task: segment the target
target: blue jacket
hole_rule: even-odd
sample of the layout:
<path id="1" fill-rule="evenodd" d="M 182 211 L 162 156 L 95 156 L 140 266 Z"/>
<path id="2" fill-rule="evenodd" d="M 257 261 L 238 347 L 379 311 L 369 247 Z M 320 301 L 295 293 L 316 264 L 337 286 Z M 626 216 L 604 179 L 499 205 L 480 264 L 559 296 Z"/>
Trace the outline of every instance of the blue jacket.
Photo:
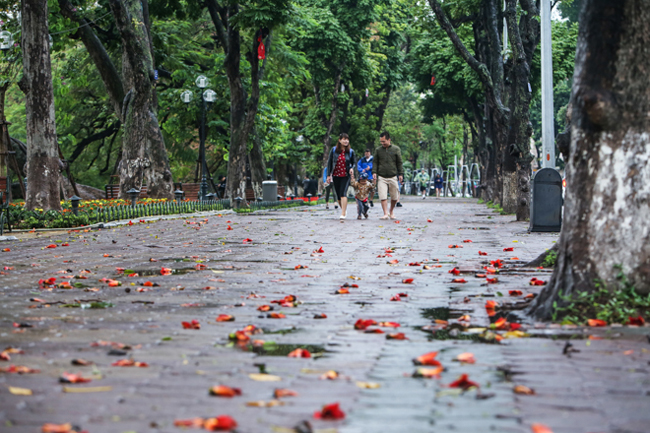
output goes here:
<path id="1" fill-rule="evenodd" d="M 374 158 L 372 155 L 367 161 L 365 157 L 360 158 L 357 164 L 357 169 L 360 175 L 365 170 L 363 169 L 368 169 L 365 171 L 368 175 L 368 180 L 372 182 L 373 176 L 372 170 L 373 168 L 373 162 Z"/>

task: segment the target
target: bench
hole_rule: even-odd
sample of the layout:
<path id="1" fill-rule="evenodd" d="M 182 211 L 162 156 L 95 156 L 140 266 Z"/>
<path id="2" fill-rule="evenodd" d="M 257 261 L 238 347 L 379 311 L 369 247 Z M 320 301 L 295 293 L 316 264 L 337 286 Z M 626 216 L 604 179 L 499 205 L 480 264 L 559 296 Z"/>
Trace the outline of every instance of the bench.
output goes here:
<path id="1" fill-rule="evenodd" d="M 106 184 L 105 187 L 105 193 L 106 199 L 118 199 L 120 192 L 120 184 Z M 143 185 L 140 190 L 139 198 L 144 198 L 147 193 L 147 186 Z"/>

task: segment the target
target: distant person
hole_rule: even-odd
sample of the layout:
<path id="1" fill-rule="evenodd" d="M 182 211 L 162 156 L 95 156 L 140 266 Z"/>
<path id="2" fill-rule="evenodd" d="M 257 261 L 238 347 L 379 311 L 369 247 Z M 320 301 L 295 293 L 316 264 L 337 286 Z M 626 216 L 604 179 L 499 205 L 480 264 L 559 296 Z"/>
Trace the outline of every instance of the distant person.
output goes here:
<path id="1" fill-rule="evenodd" d="M 346 133 L 341 133 L 337 144 L 330 152 L 328 160 L 328 173 L 331 173 L 328 178 L 328 182 L 333 184 L 341 211 L 340 220 L 346 219 L 347 205 L 347 191 L 349 187 L 351 178 L 356 163 L 354 151 L 350 148 L 349 137 Z"/>
<path id="2" fill-rule="evenodd" d="M 218 193 L 220 199 L 224 199 L 225 195 L 227 180 L 226 176 L 220 176 L 219 179 L 217 187 L 217 195 Z"/>
<path id="3" fill-rule="evenodd" d="M 368 218 L 369 204 L 369 199 L 374 193 L 374 187 L 372 183 L 368 182 L 368 176 L 366 172 L 364 172 L 359 175 L 359 181 L 355 182 L 354 176 L 352 176 L 351 185 L 355 191 L 355 198 L 357 205 L 358 214 L 357 219 L 362 219 L 362 214 L 366 219 Z"/>
<path id="4" fill-rule="evenodd" d="M 306 196 L 308 192 L 309 185 L 310 179 L 308 174 L 306 174 L 302 182 L 303 190 L 303 196 L 307 197 Z"/>
<path id="5" fill-rule="evenodd" d="M 381 146 L 375 150 L 373 169 L 374 177 L 373 182 L 377 187 L 381 204 L 384 214 L 380 219 L 384 220 L 396 218 L 394 214 L 394 209 L 399 200 L 399 190 L 398 181 L 403 183 L 403 178 L 404 172 L 400 148 L 391 144 L 390 136 L 388 132 L 384 132 L 380 134 L 380 140 Z M 391 200 L 390 211 L 387 203 L 388 194 L 390 194 Z"/>
<path id="6" fill-rule="evenodd" d="M 357 169 L 360 175 L 365 172 L 368 176 L 368 182 L 373 182 L 373 175 L 372 171 L 373 167 L 373 162 L 374 158 L 371 153 L 371 149 L 366 149 L 363 157 L 358 161 L 357 165 Z M 371 207 L 373 206 L 372 195 L 369 199 L 369 203 Z M 358 177 L 361 178 L 361 176 Z"/>
<path id="7" fill-rule="evenodd" d="M 418 183 L 420 188 L 420 191 L 422 195 L 422 199 L 425 199 L 428 185 L 430 178 L 425 169 L 424 168 L 415 176 L 414 181 Z"/>
<path id="8" fill-rule="evenodd" d="M 439 198 L 441 193 L 443 189 L 443 180 L 440 174 L 436 174 L 434 181 L 434 185 L 436 190 L 436 197 Z"/>

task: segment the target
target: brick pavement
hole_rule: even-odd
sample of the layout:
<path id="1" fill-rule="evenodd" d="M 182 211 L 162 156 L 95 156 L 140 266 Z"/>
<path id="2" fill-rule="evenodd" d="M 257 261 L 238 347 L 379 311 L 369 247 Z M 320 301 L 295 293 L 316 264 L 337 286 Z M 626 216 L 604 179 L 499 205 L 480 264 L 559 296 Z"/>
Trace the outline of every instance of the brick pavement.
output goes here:
<path id="1" fill-rule="evenodd" d="M 12 363 L 40 369 L 40 374 L 0 374 L 0 432 L 36 432 L 45 422 L 70 422 L 92 432 L 174 432 L 173 420 L 227 414 L 238 420 L 240 432 L 284 432 L 307 419 L 315 429 L 345 432 L 529 432 L 531 423 L 545 423 L 556 433 L 650 432 L 650 394 L 648 328 L 565 329 L 529 324 L 533 338 L 508 339 L 499 344 L 480 343 L 464 334 L 444 340 L 420 329 L 432 325 L 432 318 L 470 314 L 473 328 L 490 324 L 484 305 L 486 299 L 515 303 L 506 293 L 519 288 L 524 294 L 540 290 L 527 285 L 532 275 L 547 280 L 549 271 L 514 269 L 552 246 L 557 234 L 526 234 L 527 225 L 497 214 L 471 199 L 404 199 L 405 207 L 396 210 L 400 223 L 377 220 L 380 211 L 375 206 L 369 220 L 338 222 L 338 211 L 319 208 L 260 212 L 254 215 L 225 214 L 169 220 L 83 232 L 33 235 L 1 244 L 0 265 L 14 267 L 0 275 L 0 345 L 22 348 L 25 354 L 11 354 L 11 362 L 0 361 L 0 368 Z M 232 347 L 227 335 L 251 323 L 267 331 L 252 338 L 284 344 L 321 346 L 323 356 L 307 359 L 262 355 Z M 357 318 L 399 322 L 409 341 L 386 340 L 386 334 L 367 334 L 352 328 Z M 414 379 L 411 359 L 434 350 L 445 368 L 439 379 Z M 102 300 L 115 305 L 105 309 L 60 308 L 32 308 L 34 296 L 50 302 Z M 71 388 L 112 387 L 105 392 L 65 393 L 57 378 L 65 371 L 94 378 L 91 383 L 67 385 Z M 296 308 L 278 308 L 287 318 L 270 319 L 256 308 L 292 293 L 302 303 Z M 71 279 L 86 287 L 46 290 L 39 288 L 38 279 L 78 275 L 88 269 L 88 279 Z M 508 264 L 494 286 L 474 277 L 474 271 L 499 257 Z M 341 421 L 314 421 L 312 413 L 331 402 L 339 402 L 347 417 Z M 271 401 L 275 387 L 294 389 L 300 396 L 283 398 L 281 407 L 253 407 L 246 402 Z M 118 342 L 136 347 L 120 358 L 108 354 L 110 347 L 90 347 L 98 340 Z M 481 388 L 462 393 L 445 386 L 466 372 Z M 241 388 L 243 395 L 230 398 L 208 396 L 209 387 L 221 384 Z M 150 364 L 148 368 L 110 366 L 115 360 L 128 357 Z M 253 381 L 248 374 L 260 372 L 260 364 L 280 382 Z M 474 352 L 476 364 L 462 364 L 452 360 L 461 352 Z M 515 383 L 535 388 L 536 395 L 524 396 L 512 393 Z M 468 283 L 453 283 L 449 269 L 459 267 Z M 32 389 L 33 396 L 12 395 L 8 386 Z M 182 329 L 181 321 L 200 320 L 201 330 Z M 561 352 L 569 337 L 578 351 L 568 357 Z M 333 294 L 344 283 L 359 285 L 346 295 Z M 73 357 L 93 361 L 95 366 L 71 366 Z M 428 270 L 407 264 L 427 260 L 438 267 Z M 319 379 L 329 369 L 340 373 L 337 380 Z M 235 315 L 235 322 L 215 322 L 219 314 Z M 134 269 L 140 276 L 119 275 L 115 268 Z M 121 287 L 109 287 L 101 278 L 119 279 Z M 380 384 L 378 389 L 359 388 L 358 381 Z M 388 300 L 400 291 L 410 295 L 398 302 Z M 161 266 L 175 269 L 171 276 L 160 276 Z M 12 322 L 31 324 L 32 328 L 13 328 Z M 278 346 L 277 352 L 284 354 L 296 346 Z M 380 257 L 391 246 L 393 257 Z M 585 339 L 590 334 L 601 335 L 601 340 Z M 414 278 L 413 284 L 402 284 L 404 278 Z M 147 288 L 146 280 L 160 285 Z M 322 312 L 328 319 L 313 319 Z"/>

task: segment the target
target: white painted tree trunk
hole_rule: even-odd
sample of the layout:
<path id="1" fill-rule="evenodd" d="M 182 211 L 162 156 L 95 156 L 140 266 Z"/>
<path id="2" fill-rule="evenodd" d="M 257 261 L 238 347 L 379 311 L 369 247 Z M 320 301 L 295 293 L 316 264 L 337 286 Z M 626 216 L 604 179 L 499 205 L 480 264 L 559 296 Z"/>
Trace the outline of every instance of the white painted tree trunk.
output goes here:
<path id="1" fill-rule="evenodd" d="M 649 2 L 643 0 L 593 1 L 588 2 L 582 13 L 573 94 L 572 134 L 567 171 L 568 184 L 558 259 L 552 279 L 530 309 L 537 318 L 550 318 L 554 301 L 561 303 L 560 294 L 569 295 L 594 289 L 599 280 L 612 290 L 616 285 L 617 265 L 622 265 L 622 272 L 640 293 L 650 293 L 650 109 L 650 15 Z"/>

